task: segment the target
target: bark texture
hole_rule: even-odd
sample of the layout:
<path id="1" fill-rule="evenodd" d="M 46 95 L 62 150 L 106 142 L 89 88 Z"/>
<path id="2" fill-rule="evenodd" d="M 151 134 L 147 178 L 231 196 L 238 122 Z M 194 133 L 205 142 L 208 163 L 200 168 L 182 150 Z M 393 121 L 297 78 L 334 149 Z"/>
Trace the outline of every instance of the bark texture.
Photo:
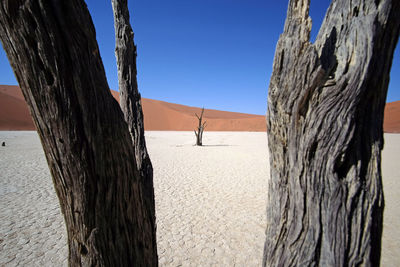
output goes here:
<path id="1" fill-rule="evenodd" d="M 137 77 L 136 58 L 137 54 L 136 47 L 134 43 L 134 34 L 129 20 L 130 18 L 127 0 L 112 0 L 112 5 L 114 13 L 114 21 L 116 45 L 115 53 L 117 61 L 121 110 L 124 114 L 125 121 L 127 122 L 132 140 L 135 150 L 136 163 L 140 174 L 139 178 L 144 186 L 145 198 L 144 196 L 145 205 L 151 218 L 148 232 L 152 231 L 152 236 L 150 240 L 152 241 L 152 251 L 153 265 L 157 265 L 158 260 L 157 253 L 156 235 L 155 214 L 154 192 L 153 181 L 153 168 L 146 147 L 144 131 L 144 121 L 141 103 L 141 97 L 138 91 Z"/>
<path id="2" fill-rule="evenodd" d="M 28 105 L 41 140 L 67 227 L 69 247 L 69 261 L 71 266 L 156 266 L 154 226 L 154 200 L 150 200 L 149 185 L 141 179 L 140 171 L 136 163 L 135 149 L 132 142 L 128 127 L 120 108 L 110 93 L 96 40 L 94 27 L 84 1 L 80 0 L 63 1 L 55 0 L 3 0 L 0 4 L 0 38 Z"/>
<path id="3" fill-rule="evenodd" d="M 383 197 L 381 175 L 381 150 L 383 146 L 383 115 L 393 53 L 399 36 L 400 2 L 396 0 L 333 0 L 328 10 L 315 43 L 310 43 L 311 20 L 308 15 L 310 0 L 290 0 L 284 30 L 277 44 L 268 98 L 268 138 L 270 155 L 271 177 L 268 196 L 266 237 L 263 266 L 379 266 L 384 201 Z"/>

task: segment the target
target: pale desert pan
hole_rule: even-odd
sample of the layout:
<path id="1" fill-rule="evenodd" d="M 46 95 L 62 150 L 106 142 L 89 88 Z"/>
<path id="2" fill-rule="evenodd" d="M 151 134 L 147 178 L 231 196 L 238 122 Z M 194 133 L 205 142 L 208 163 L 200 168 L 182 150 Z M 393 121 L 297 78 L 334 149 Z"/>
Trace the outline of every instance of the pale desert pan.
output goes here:
<path id="1" fill-rule="evenodd" d="M 265 228 L 266 224 L 265 210 L 269 175 L 267 141 L 266 133 L 230 132 L 206 132 L 203 138 L 204 147 L 193 146 L 195 135 L 191 132 L 146 132 L 147 145 L 154 167 L 154 180 L 156 204 L 158 253 L 161 266 L 259 266 L 261 262 Z M 0 132 L 0 142 L 6 141 L 6 146 L 0 148 L 0 266 L 67 266 L 67 245 L 65 228 L 39 139 L 35 132 Z M 382 266 L 400 266 L 400 261 L 400 176 L 398 162 L 400 162 L 400 135 L 392 134 L 385 134 L 385 148 L 383 154 L 383 178 L 386 202 L 382 254 Z"/>

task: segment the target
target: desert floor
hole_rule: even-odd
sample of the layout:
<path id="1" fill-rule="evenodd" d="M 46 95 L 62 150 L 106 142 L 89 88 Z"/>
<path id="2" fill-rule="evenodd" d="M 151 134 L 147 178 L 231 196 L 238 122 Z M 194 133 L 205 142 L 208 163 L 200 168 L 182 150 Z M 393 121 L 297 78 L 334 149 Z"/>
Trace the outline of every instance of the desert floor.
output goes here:
<path id="1" fill-rule="evenodd" d="M 223 132 L 205 132 L 204 137 L 204 147 L 194 147 L 194 132 L 146 132 L 147 145 L 154 167 L 154 180 L 156 204 L 158 250 L 160 265 L 165 266 L 259 266 L 261 262 L 264 237 L 267 184 L 269 173 L 268 166 L 267 133 Z M 6 147 L 0 147 L 0 266 L 58 266 L 67 265 L 66 230 L 38 136 L 35 132 L 0 132 L 0 142 L 6 141 Z M 386 205 L 385 211 L 382 256 L 382 266 L 400 266 L 400 260 L 400 173 L 399 169 L 400 155 L 400 134 L 385 134 L 385 148 L 383 154 L 383 177 Z"/>

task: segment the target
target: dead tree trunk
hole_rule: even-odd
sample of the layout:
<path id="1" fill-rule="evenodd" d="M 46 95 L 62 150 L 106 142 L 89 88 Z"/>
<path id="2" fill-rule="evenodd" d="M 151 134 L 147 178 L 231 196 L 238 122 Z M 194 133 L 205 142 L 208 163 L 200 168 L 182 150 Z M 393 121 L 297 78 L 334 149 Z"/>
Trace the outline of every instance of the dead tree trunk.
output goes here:
<path id="1" fill-rule="evenodd" d="M 310 0 L 290 0 L 284 31 L 277 44 L 268 98 L 268 138 L 270 155 L 271 179 L 269 185 L 267 215 L 268 220 L 263 266 L 379 266 L 384 201 L 383 197 L 381 175 L 381 150 L 383 146 L 383 116 L 392 57 L 399 34 L 400 15 L 400 2 L 393 0 L 374 1 L 335 0 L 331 3 L 315 43 L 311 44 L 309 40 L 311 21 L 308 14 Z"/>
<path id="2" fill-rule="evenodd" d="M 206 122 L 202 123 L 202 119 L 204 111 L 204 108 L 202 108 L 201 114 L 199 117 L 196 112 L 195 114 L 196 116 L 197 117 L 199 122 L 198 126 L 197 131 L 195 130 L 196 141 L 196 145 L 198 146 L 202 146 L 202 142 L 203 132 L 205 128 L 206 124 Z"/>
<path id="3" fill-rule="evenodd" d="M 155 214 L 154 192 L 153 183 L 153 169 L 146 147 L 144 131 L 144 121 L 141 103 L 141 97 L 138 91 L 136 60 L 136 47 L 134 43 L 134 34 L 129 19 L 130 18 L 127 0 L 112 0 L 112 5 L 114 13 L 114 19 L 116 46 L 115 54 L 117 59 L 120 99 L 120 105 L 129 129 L 135 150 L 136 163 L 140 174 L 141 183 L 144 187 L 145 198 L 144 196 L 145 207 L 149 208 L 148 213 L 151 217 L 150 223 L 148 231 L 153 233 L 151 239 L 152 242 L 153 264 L 156 265 L 158 261 L 157 252 L 156 235 Z"/>
<path id="4" fill-rule="evenodd" d="M 96 41 L 94 28 L 88 11 L 84 1 L 4 0 L 0 2 L 0 38 L 28 105 L 42 143 L 67 227 L 69 247 L 69 261 L 71 266 L 157 266 L 154 235 L 154 200 L 150 198 L 149 182 L 143 180 L 136 162 L 135 151 L 128 128 L 120 108 L 109 92 L 104 70 Z"/>

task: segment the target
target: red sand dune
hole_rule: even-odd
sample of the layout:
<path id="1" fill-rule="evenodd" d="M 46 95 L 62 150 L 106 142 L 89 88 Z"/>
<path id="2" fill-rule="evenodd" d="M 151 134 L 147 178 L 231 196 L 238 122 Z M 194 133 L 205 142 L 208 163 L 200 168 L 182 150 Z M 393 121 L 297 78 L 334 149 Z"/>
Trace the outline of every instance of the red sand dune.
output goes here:
<path id="1" fill-rule="evenodd" d="M 0 85 L 0 130 L 35 130 L 28 108 L 21 91 L 18 86 L 14 86 Z"/>
<path id="2" fill-rule="evenodd" d="M 142 103 L 145 121 L 144 120 L 145 130 L 162 130 L 191 131 L 195 129 L 198 121 L 194 114 L 200 114 L 201 109 L 182 105 L 169 103 L 150 99 L 142 98 Z M 19 87 L 15 86 L 0 85 L 0 130 L 35 130 L 29 111 Z M 207 123 L 206 130 L 213 131 L 266 131 L 266 122 L 264 116 L 205 109 L 204 115 L 204 119 Z M 119 93 L 115 91 L 111 90 L 112 95 L 119 101 Z"/>
<path id="3" fill-rule="evenodd" d="M 197 124 L 197 119 L 194 114 L 202 112 L 200 108 L 192 107 L 155 100 L 143 98 L 142 103 L 145 121 L 145 130 L 162 130 L 191 131 L 195 129 Z M 19 86 L 14 86 L 0 85 L 0 130 L 35 130 L 34 126 L 26 104 Z M 266 124 L 264 116 L 206 109 L 204 113 L 204 118 L 207 123 L 206 130 L 213 131 L 266 131 Z M 385 108 L 384 131 L 391 133 L 400 133 L 400 101 L 387 103 Z M 112 95 L 119 101 L 119 93 L 115 91 L 111 90 Z"/>
<path id="4" fill-rule="evenodd" d="M 390 133 L 400 133 L 400 101 L 394 101 L 396 102 L 387 103 L 385 107 L 384 127 L 384 131 Z"/>

